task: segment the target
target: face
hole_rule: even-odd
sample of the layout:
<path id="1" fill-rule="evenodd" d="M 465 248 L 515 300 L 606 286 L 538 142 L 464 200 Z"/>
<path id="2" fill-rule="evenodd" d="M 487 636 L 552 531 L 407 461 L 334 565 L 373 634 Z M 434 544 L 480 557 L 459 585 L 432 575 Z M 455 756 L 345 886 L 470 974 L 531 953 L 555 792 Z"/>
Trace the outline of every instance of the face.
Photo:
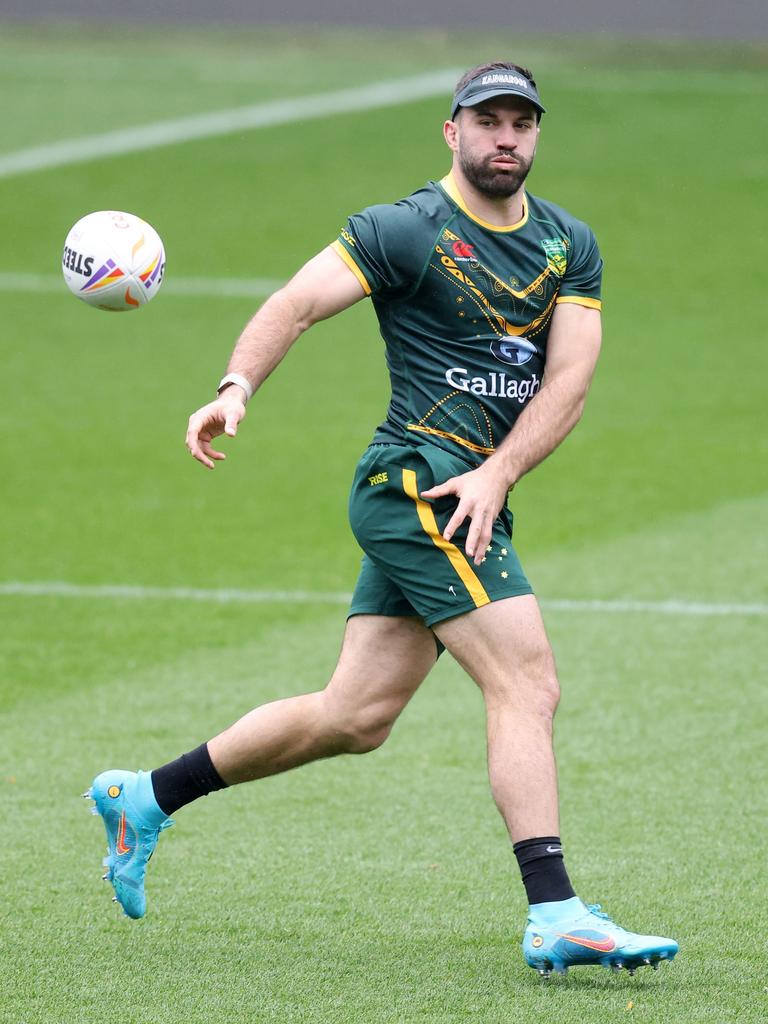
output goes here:
<path id="1" fill-rule="evenodd" d="M 458 112 L 454 122 L 445 122 L 445 136 L 449 147 L 456 153 L 461 170 L 469 182 L 480 192 L 490 198 L 509 198 L 520 189 L 532 165 L 539 133 L 539 128 L 534 108 L 514 97 L 499 96 L 475 107 L 465 107 Z"/>

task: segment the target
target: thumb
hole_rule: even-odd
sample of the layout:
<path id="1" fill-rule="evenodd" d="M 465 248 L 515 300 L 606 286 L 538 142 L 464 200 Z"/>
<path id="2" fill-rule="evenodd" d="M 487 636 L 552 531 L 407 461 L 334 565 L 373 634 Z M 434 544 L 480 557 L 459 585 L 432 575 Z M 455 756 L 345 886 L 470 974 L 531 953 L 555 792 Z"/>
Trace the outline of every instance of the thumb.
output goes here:
<path id="1" fill-rule="evenodd" d="M 239 419 L 235 412 L 231 412 L 226 416 L 225 427 L 225 433 L 229 436 L 233 437 L 236 436 Z"/>

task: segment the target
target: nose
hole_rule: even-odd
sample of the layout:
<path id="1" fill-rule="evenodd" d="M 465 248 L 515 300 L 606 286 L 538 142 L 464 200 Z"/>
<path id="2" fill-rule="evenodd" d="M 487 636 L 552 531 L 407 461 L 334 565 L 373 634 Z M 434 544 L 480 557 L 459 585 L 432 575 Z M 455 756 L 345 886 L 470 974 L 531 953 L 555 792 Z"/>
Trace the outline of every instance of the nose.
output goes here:
<path id="1" fill-rule="evenodd" d="M 512 152 L 518 147 L 518 140 L 514 128 L 511 126 L 502 126 L 499 131 L 496 141 L 497 149 Z"/>

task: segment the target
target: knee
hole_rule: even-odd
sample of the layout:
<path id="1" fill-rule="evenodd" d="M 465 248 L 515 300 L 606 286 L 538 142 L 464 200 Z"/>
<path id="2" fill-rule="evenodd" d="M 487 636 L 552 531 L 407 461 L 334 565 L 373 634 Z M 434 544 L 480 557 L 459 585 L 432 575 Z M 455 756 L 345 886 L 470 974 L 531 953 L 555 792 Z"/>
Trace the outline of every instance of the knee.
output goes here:
<path id="1" fill-rule="evenodd" d="M 545 719 L 552 719 L 558 706 L 560 698 L 560 689 L 553 652 L 549 644 L 544 644 L 532 651 L 524 665 L 524 672 L 526 679 L 524 686 L 528 696 L 529 704 L 535 712 Z"/>
<path id="2" fill-rule="evenodd" d="M 383 723 L 359 721 L 353 729 L 348 732 L 348 741 L 347 752 L 353 754 L 361 754 L 371 752 L 379 748 L 388 737 L 392 729 L 392 723 Z"/>
<path id="3" fill-rule="evenodd" d="M 354 754 L 368 753 L 380 747 L 390 734 L 396 717 L 396 712 L 382 704 L 369 707 L 356 707 L 342 704 L 331 694 L 324 690 L 323 694 L 324 714 L 327 728 L 336 738 L 340 752 Z"/>
<path id="4" fill-rule="evenodd" d="M 536 663 L 531 673 L 530 680 L 529 700 L 531 709 L 541 718 L 551 724 L 557 709 L 560 699 L 560 688 L 555 665 L 551 651 L 546 651 Z"/>
<path id="5" fill-rule="evenodd" d="M 486 702 L 500 709 L 507 708 L 511 713 L 533 715 L 551 726 L 560 698 L 560 688 L 554 659 L 550 648 L 544 648 L 529 657 L 512 672 L 500 671 L 497 677 L 498 683 L 485 690 Z"/>
<path id="6" fill-rule="evenodd" d="M 553 719 L 560 701 L 560 688 L 558 679 L 553 667 L 552 671 L 543 675 L 537 693 L 538 698 L 536 702 L 539 712 L 542 716 L 551 720 Z"/>
<path id="7" fill-rule="evenodd" d="M 552 723 L 559 703 L 560 695 L 560 690 L 556 674 L 540 674 L 534 678 L 527 681 L 521 693 L 514 696 L 511 701 L 519 712 L 537 718 L 551 728 Z"/>

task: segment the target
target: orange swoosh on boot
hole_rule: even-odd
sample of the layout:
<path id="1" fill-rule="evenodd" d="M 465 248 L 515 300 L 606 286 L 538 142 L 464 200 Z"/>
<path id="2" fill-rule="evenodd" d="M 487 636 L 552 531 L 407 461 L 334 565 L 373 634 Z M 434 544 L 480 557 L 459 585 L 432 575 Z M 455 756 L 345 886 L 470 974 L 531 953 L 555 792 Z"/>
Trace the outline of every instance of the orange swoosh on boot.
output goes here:
<path id="1" fill-rule="evenodd" d="M 126 818 L 125 811 L 123 811 L 119 822 L 116 844 L 116 851 L 119 856 L 131 852 L 131 847 L 125 846 L 126 826 Z"/>
<path id="2" fill-rule="evenodd" d="M 595 940 L 584 937 L 558 933 L 558 937 L 590 949 L 602 952 L 611 952 L 617 947 L 614 939 L 610 937 L 603 940 Z"/>

